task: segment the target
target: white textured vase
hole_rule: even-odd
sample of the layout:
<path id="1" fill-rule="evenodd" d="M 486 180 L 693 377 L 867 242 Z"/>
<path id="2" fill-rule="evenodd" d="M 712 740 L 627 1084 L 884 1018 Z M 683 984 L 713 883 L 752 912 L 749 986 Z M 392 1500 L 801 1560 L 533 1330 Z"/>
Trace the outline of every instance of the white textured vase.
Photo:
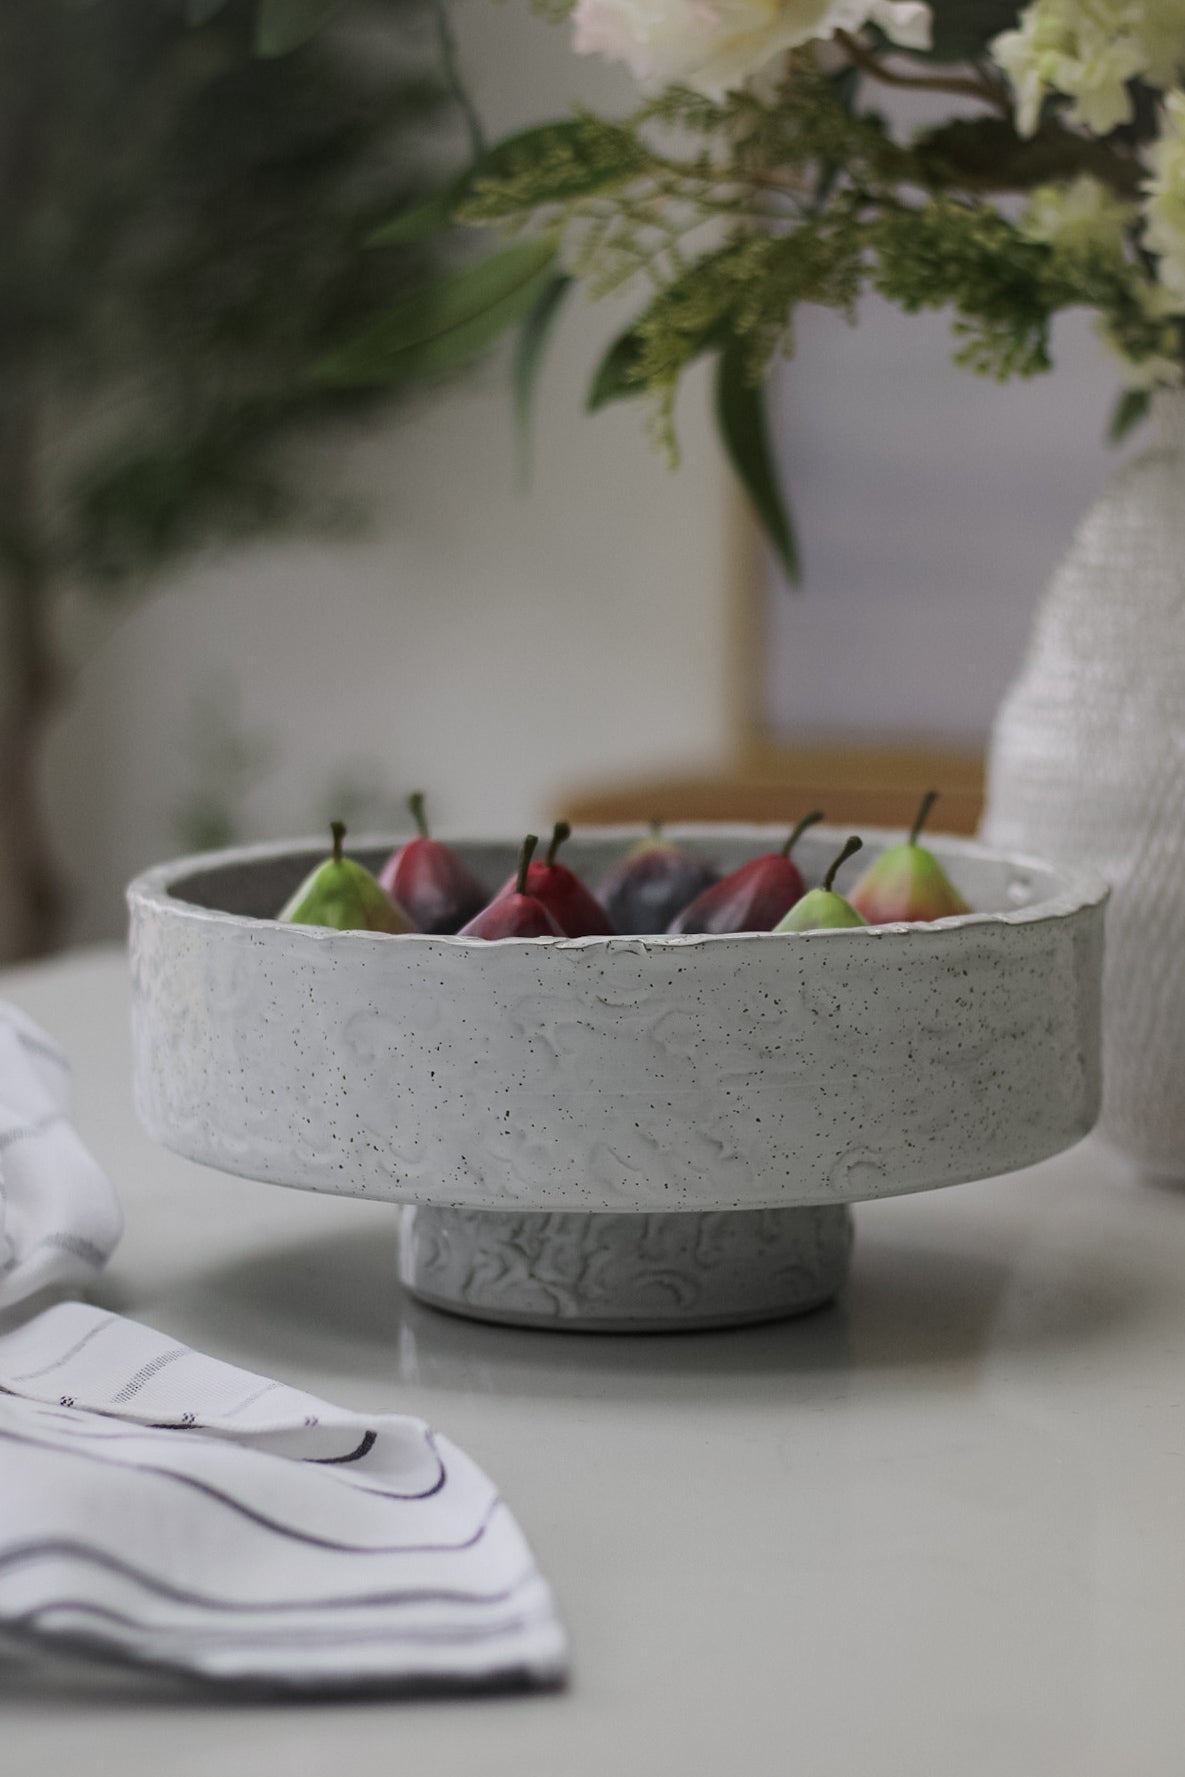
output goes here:
<path id="1" fill-rule="evenodd" d="M 1083 521 L 1039 608 L 1025 663 L 997 716 L 990 753 L 983 835 L 994 846 L 1097 869 L 1112 884 L 1104 973 L 1104 1134 L 1151 1170 L 1185 1176 L 1185 480 L 1185 392 L 1156 398 L 1152 447 L 1122 468 Z"/>

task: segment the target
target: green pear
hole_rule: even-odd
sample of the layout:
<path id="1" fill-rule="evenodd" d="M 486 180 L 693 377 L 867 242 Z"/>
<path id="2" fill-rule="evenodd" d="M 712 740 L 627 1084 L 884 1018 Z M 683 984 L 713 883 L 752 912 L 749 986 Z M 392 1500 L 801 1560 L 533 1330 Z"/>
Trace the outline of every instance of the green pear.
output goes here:
<path id="1" fill-rule="evenodd" d="M 407 933 L 415 929 L 408 917 L 365 867 L 343 855 L 342 844 L 347 830 L 342 822 L 331 822 L 333 853 L 309 874 L 276 917 L 283 922 L 334 928 L 340 930 L 362 930 L 392 933 Z"/>
<path id="2" fill-rule="evenodd" d="M 851 892 L 850 900 L 869 923 L 926 922 L 971 911 L 933 854 L 917 843 L 919 833 L 937 797 L 937 791 L 926 792 L 907 842 L 886 849 L 867 870 Z"/>
<path id="3" fill-rule="evenodd" d="M 862 846 L 859 837 L 851 836 L 828 869 L 821 887 L 809 891 L 793 906 L 773 929 L 777 933 L 800 932 L 823 929 L 864 927 L 868 923 L 861 913 L 844 897 L 833 891 L 832 885 L 840 866 Z"/>

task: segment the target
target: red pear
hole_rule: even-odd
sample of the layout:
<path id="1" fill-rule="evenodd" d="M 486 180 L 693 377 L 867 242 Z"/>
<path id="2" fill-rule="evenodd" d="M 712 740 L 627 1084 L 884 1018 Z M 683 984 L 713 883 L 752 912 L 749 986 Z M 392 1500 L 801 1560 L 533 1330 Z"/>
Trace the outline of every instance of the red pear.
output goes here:
<path id="1" fill-rule="evenodd" d="M 538 842 L 537 835 L 527 834 L 520 850 L 518 868 L 509 891 L 504 891 L 464 926 L 458 935 L 492 940 L 510 938 L 564 937 L 564 933 L 545 905 L 527 890 L 527 877 L 532 855 Z"/>
<path id="2" fill-rule="evenodd" d="M 614 935 L 614 929 L 603 908 L 571 869 L 555 861 L 557 849 L 570 837 L 571 827 L 567 821 L 557 821 L 545 860 L 530 865 L 526 881 L 526 892 L 543 902 L 561 929 L 562 934 L 571 937 Z M 515 879 L 511 878 L 499 893 L 499 898 L 515 888 Z"/>
<path id="3" fill-rule="evenodd" d="M 381 885 L 410 915 L 420 933 L 453 934 L 487 904 L 489 897 L 485 888 L 449 846 L 431 837 L 425 817 L 423 792 L 414 792 L 407 801 L 419 832 L 391 855 L 378 877 Z"/>
<path id="4" fill-rule="evenodd" d="M 771 931 L 805 891 L 804 879 L 789 855 L 803 831 L 824 818 L 819 810 L 810 812 L 797 823 L 780 851 L 764 854 L 743 865 L 697 895 L 669 926 L 670 932 L 691 934 Z"/>

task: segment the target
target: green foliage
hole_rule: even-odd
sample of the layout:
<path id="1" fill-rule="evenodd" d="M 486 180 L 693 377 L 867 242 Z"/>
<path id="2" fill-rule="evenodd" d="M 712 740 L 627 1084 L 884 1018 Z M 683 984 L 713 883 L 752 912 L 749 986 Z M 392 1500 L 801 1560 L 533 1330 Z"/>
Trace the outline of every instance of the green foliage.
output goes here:
<path id="1" fill-rule="evenodd" d="M 1015 0 L 936 0 L 934 48 L 924 54 L 897 50 L 870 28 L 857 39 L 839 37 L 822 58 L 810 47 L 794 52 L 764 78 L 718 102 L 678 86 L 658 92 L 620 123 L 582 113 L 518 135 L 490 150 L 457 194 L 450 214 L 556 244 L 562 265 L 597 294 L 631 286 L 639 291 L 638 311 L 595 369 L 588 408 L 648 396 L 656 438 L 676 458 L 673 418 L 678 385 L 687 369 L 708 354 L 717 357 L 717 419 L 730 458 L 789 569 L 795 568 L 793 534 L 767 448 L 760 384 L 774 356 L 792 350 L 794 314 L 801 303 L 822 304 L 852 316 L 862 289 L 874 289 L 909 312 L 935 308 L 951 314 L 956 361 L 992 377 L 1031 376 L 1049 368 L 1052 317 L 1072 305 L 1095 308 L 1109 341 L 1136 365 L 1183 356 L 1182 327 L 1159 316 L 1139 233 L 1140 143 L 1152 128 L 1141 91 L 1133 90 L 1136 123 L 1101 140 L 1073 127 L 1051 106 L 1031 138 L 1018 134 L 1006 82 L 986 54 L 992 38 L 1015 23 L 1022 8 Z M 1132 224 L 1090 245 L 1088 230 L 1056 247 L 1024 233 L 1008 195 L 1068 184 L 1085 175 L 1131 205 Z M 953 118 L 923 129 L 891 128 L 874 101 L 887 86 L 915 87 L 960 102 Z M 1122 409 L 1124 424 L 1139 416 L 1134 397 Z"/>
<path id="2" fill-rule="evenodd" d="M 596 370 L 586 401 L 587 411 L 594 412 L 613 402 L 638 396 L 644 392 L 646 385 L 643 364 L 645 342 L 635 327 L 631 326 L 611 343 Z"/>
<path id="3" fill-rule="evenodd" d="M 1021 8 L 1004 0 L 949 0 L 937 7 L 934 50 L 883 64 L 876 32 L 848 45 L 849 63 L 823 66 L 809 48 L 787 58 L 779 79 L 731 93 L 719 103 L 682 87 L 665 88 L 621 123 L 582 113 L 519 133 L 482 154 L 474 168 L 443 198 L 379 231 L 378 240 L 416 240 L 451 218 L 531 234 L 540 256 L 499 262 L 491 273 L 445 280 L 416 311 L 451 316 L 461 290 L 459 329 L 479 324 L 483 343 L 503 325 L 524 324 L 517 357 L 518 405 L 525 409 L 543 343 L 574 275 L 596 294 L 633 284 L 645 291 L 638 312 L 598 365 L 587 399 L 590 410 L 641 395 L 651 398 L 653 432 L 675 461 L 674 408 L 686 369 L 707 355 L 716 356 L 716 412 L 724 445 L 792 578 L 798 569 L 793 532 L 769 454 L 761 383 L 773 356 L 793 348 L 793 317 L 800 303 L 822 304 L 853 316 L 861 290 L 872 288 L 910 313 L 929 307 L 951 313 L 957 361 L 992 377 L 1031 376 L 1049 368 L 1052 318 L 1067 306 L 1092 306 L 1115 347 L 1138 364 L 1182 353 L 1178 326 L 1158 316 L 1134 229 L 1124 249 L 1108 241 L 1056 247 L 1032 237 L 992 199 L 1089 176 L 1129 202 L 1140 194 L 1141 166 L 1124 131 L 1100 142 L 1050 112 L 1031 138 L 1018 134 L 1002 77 L 984 59 L 990 39 L 1014 22 Z M 881 80 L 981 100 L 981 110 L 913 133 L 893 131 L 868 100 Z M 405 346 L 401 312 L 393 353 L 381 322 L 352 361 L 392 376 Z M 1142 408 L 1132 397 L 1118 418 L 1132 424 Z"/>
<path id="4" fill-rule="evenodd" d="M 413 294 L 373 320 L 360 333 L 321 362 L 316 373 L 327 385 L 340 387 L 391 386 L 416 378 L 446 374 L 473 358 L 518 321 L 526 319 L 545 292 L 553 276 L 554 250 L 546 239 L 515 243 L 480 261 L 457 269 Z"/>
<path id="5" fill-rule="evenodd" d="M 0 407 L 0 560 L 46 586 L 63 577 L 113 593 L 137 589 L 163 558 L 207 540 L 287 521 L 299 502 L 281 445 L 301 431 L 359 406 L 359 395 L 327 389 L 312 368 L 376 314 L 409 297 L 440 263 L 440 246 L 424 239 L 367 250 L 367 239 L 382 218 L 413 208 L 439 180 L 439 167 L 452 152 L 448 104 L 434 67 L 435 46 L 422 0 L 340 0 L 331 23 L 308 41 L 330 8 L 223 0 L 4 0 L 0 14 Z M 255 52 L 257 31 L 291 52 L 261 60 Z"/>
<path id="6" fill-rule="evenodd" d="M 1101 311 L 1116 344 L 1135 362 L 1179 351 L 1175 327 L 1150 312 L 1142 298 L 1137 266 L 1097 247 L 1069 254 L 1026 239 L 1017 227 L 991 209 L 938 196 L 924 207 L 887 212 L 869 228 L 869 244 L 875 255 L 874 286 L 909 313 L 925 308 L 951 308 L 955 313 L 956 361 L 1001 381 L 1015 375 L 1025 377 L 1051 369 L 1049 338 L 1052 316 L 1065 309 L 1084 305 Z"/>
<path id="7" fill-rule="evenodd" d="M 543 125 L 507 139 L 485 155 L 469 181 L 468 190 L 456 209 L 460 220 L 481 223 L 498 222 L 550 204 L 566 204 L 608 192 L 646 171 L 650 158 L 644 146 L 629 129 L 610 124 L 592 116 L 582 115 L 572 119 Z"/>
<path id="8" fill-rule="evenodd" d="M 1001 380 L 1013 375 L 1028 376 L 1050 368 L 1048 345 L 1051 314 L 1058 305 L 1049 278 L 1053 255 L 1047 247 L 1028 241 L 995 211 L 938 196 L 923 208 L 888 211 L 870 228 L 870 245 L 876 257 L 872 280 L 879 291 L 911 314 L 926 308 L 953 308 L 958 318 L 956 329 L 963 341 L 955 355 L 958 361 Z"/>
<path id="9" fill-rule="evenodd" d="M 460 197 L 467 188 L 467 178 L 455 182 L 380 225 L 370 233 L 367 244 L 372 247 L 403 245 L 428 240 L 440 235 L 454 226 L 457 220 L 456 209 Z"/>
<path id="10" fill-rule="evenodd" d="M 704 352 L 727 341 L 729 353 L 749 383 L 759 381 L 770 358 L 787 338 L 787 319 L 799 302 L 809 301 L 851 311 L 861 283 L 860 237 L 849 216 L 839 212 L 822 221 L 807 222 L 790 234 L 738 233 L 724 246 L 693 261 L 680 276 L 660 290 L 635 321 L 633 332 L 639 346 L 631 377 L 659 398 L 659 436 L 674 455 L 670 419 L 675 389 L 684 370 Z"/>
<path id="11" fill-rule="evenodd" d="M 639 374 L 646 386 L 656 393 L 674 388 L 683 370 L 711 345 L 729 334 L 739 339 L 750 336 L 753 349 L 748 356 L 756 358 L 759 321 L 772 280 L 770 270 L 783 244 L 770 235 L 739 236 L 718 250 L 693 262 L 682 275 L 659 292 L 634 324 L 641 343 Z"/>
<path id="12" fill-rule="evenodd" d="M 796 539 L 773 459 L 762 384 L 750 374 L 743 349 L 731 341 L 718 356 L 715 391 L 717 424 L 727 455 L 761 522 L 789 581 L 795 585 L 801 578 Z"/>

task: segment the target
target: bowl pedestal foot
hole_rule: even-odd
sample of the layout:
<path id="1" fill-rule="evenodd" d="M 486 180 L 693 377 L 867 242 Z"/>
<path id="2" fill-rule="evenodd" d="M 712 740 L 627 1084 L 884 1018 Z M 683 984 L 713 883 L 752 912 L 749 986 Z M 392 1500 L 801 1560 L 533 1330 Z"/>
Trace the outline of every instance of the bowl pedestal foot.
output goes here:
<path id="1" fill-rule="evenodd" d="M 830 1301 L 846 1279 L 853 1236 L 852 1211 L 844 1204 L 769 1210 L 647 1214 L 510 1212 L 406 1206 L 401 1211 L 400 1275 L 403 1286 L 424 1303 L 473 1319 L 561 1330 L 621 1332 L 672 1331 L 755 1323 L 801 1313 Z"/>

